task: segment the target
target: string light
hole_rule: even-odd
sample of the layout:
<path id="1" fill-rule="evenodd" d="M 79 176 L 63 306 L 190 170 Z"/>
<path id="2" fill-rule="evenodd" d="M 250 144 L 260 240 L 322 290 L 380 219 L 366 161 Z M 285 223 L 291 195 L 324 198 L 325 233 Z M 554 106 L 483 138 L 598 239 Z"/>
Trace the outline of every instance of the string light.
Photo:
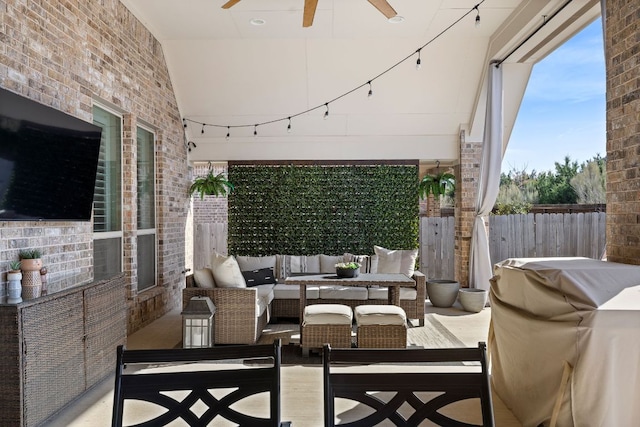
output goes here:
<path id="1" fill-rule="evenodd" d="M 435 41 L 447 32 L 475 10 L 476 12 L 475 23 L 476 27 L 480 25 L 480 19 L 479 8 L 486 0 L 481 1 L 417 49 L 385 70 L 366 82 L 324 103 L 292 115 L 282 118 L 271 120 L 256 124 L 248 124 L 234 125 L 233 127 L 243 128 L 245 127 L 254 126 L 254 136 L 257 136 L 257 126 L 261 126 L 278 122 L 288 120 L 287 132 L 291 132 L 291 118 L 299 116 L 311 112 L 324 106 L 326 110 L 323 117 L 326 120 L 329 116 L 329 104 L 347 96 L 367 85 L 369 86 L 368 97 L 373 96 L 372 86 L 372 82 L 376 79 L 388 73 L 403 63 L 410 59 L 417 53 L 418 57 L 416 61 L 416 69 L 421 69 L 421 50 Z M 188 121 L 203 125 L 202 134 L 205 126 L 220 127 L 227 127 L 226 141 L 230 139 L 230 125 L 214 124 L 200 122 L 183 117 L 183 125 L 186 130 Z"/>
<path id="2" fill-rule="evenodd" d="M 204 134 L 205 130 L 205 124 L 202 125 L 201 134 Z"/>

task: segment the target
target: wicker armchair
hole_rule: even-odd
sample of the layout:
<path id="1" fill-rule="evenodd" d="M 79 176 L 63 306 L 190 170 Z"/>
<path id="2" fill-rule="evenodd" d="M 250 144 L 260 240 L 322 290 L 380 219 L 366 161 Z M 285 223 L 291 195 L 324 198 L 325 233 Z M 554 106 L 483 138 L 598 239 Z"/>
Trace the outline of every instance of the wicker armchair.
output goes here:
<path id="1" fill-rule="evenodd" d="M 208 289 L 195 287 L 192 274 L 187 277 L 187 286 L 183 291 L 183 309 L 193 296 L 205 296 L 210 298 L 216 307 L 214 322 L 214 344 L 255 344 L 259 338 L 269 319 L 269 307 L 261 313 L 257 301 L 257 288 L 218 288 Z"/>

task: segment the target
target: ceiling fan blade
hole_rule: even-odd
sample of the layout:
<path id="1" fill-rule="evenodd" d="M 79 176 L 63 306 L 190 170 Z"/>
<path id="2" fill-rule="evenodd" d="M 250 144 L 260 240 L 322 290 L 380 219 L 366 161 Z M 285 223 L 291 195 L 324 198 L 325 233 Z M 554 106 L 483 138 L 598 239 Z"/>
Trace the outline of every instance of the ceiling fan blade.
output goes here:
<path id="1" fill-rule="evenodd" d="M 387 1 L 388 0 L 368 0 L 371 4 L 379 10 L 388 19 L 397 15 L 397 13 L 393 8 Z"/>
<path id="2" fill-rule="evenodd" d="M 312 26 L 317 6 L 318 0 L 305 0 L 304 4 L 303 23 L 303 27 L 308 27 Z"/>
<path id="3" fill-rule="evenodd" d="M 239 2 L 241 0 L 228 0 L 222 7 L 223 9 L 227 9 L 233 6 Z"/>

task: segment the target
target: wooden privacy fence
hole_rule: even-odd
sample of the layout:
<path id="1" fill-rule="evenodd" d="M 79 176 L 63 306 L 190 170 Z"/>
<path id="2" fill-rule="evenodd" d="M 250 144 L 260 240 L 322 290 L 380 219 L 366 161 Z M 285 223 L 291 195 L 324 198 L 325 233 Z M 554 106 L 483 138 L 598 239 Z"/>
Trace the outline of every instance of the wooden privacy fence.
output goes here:
<path id="1" fill-rule="evenodd" d="M 529 257 L 578 256 L 601 259 L 605 248 L 605 226 L 606 214 L 602 212 L 588 212 L 590 213 L 526 214 L 490 216 L 489 239 L 491 262 L 495 263 L 507 258 Z M 451 217 L 421 217 L 419 259 L 420 270 L 429 278 L 455 278 L 454 260 L 455 252 L 454 232 L 455 218 Z M 210 266 L 211 255 L 216 251 L 227 255 L 227 223 L 198 223 L 195 227 L 194 269 Z"/>
<path id="2" fill-rule="evenodd" d="M 504 259 L 514 257 L 535 257 L 576 256 L 600 259 L 604 253 L 605 245 L 605 234 L 606 214 L 602 212 L 591 212 L 589 213 L 574 213 L 526 214 L 499 216 L 491 216 L 490 223 L 489 243 L 492 263 L 498 262 Z"/>
<path id="3" fill-rule="evenodd" d="M 563 213 L 525 214 L 490 216 L 489 237 L 490 254 L 492 265 L 507 258 L 534 257 L 577 256 L 601 259 L 605 249 L 605 234 L 606 214 L 602 212 L 590 212 L 586 213 Z M 420 270 L 429 278 L 455 278 L 454 259 L 454 217 L 441 217 L 437 218 L 421 217 L 420 253 Z"/>
<path id="4" fill-rule="evenodd" d="M 199 269 L 211 266 L 211 256 L 216 252 L 227 255 L 227 240 L 228 230 L 227 223 L 197 223 L 194 227 L 194 269 Z"/>

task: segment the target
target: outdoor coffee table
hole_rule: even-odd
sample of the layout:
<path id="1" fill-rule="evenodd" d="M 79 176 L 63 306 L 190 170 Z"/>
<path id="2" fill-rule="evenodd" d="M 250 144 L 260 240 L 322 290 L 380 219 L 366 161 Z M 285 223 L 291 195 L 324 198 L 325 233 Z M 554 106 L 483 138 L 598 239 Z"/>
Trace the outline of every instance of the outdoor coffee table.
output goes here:
<path id="1" fill-rule="evenodd" d="M 358 276 L 353 278 L 341 278 L 334 274 L 329 273 L 325 274 L 300 276 L 287 277 L 284 284 L 299 285 L 300 289 L 300 302 L 299 317 L 301 325 L 303 321 L 304 308 L 307 304 L 306 291 L 306 286 L 327 286 L 331 285 L 336 286 L 379 286 L 388 288 L 388 303 L 394 305 L 400 306 L 400 287 L 416 287 L 416 282 L 412 278 L 400 273 L 362 273 Z M 301 334 L 300 339 L 303 340 L 301 327 Z"/>

